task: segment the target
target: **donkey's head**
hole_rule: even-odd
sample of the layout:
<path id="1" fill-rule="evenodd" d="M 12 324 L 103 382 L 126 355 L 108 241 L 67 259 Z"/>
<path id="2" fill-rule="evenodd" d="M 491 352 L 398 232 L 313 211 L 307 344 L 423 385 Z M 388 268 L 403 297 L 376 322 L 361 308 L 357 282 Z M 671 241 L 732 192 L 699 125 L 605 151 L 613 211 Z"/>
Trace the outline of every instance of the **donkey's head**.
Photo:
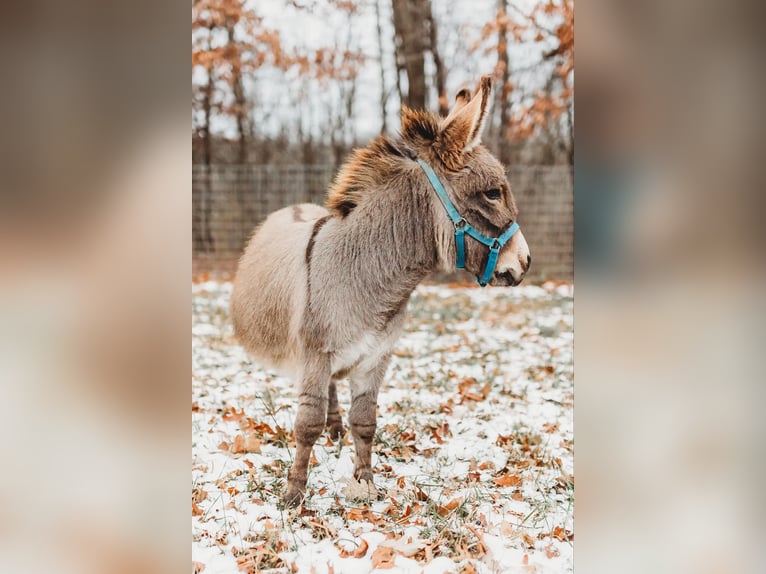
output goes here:
<path id="1" fill-rule="evenodd" d="M 487 238 L 500 238 L 507 230 L 514 234 L 500 249 L 494 273 L 486 279 L 492 285 L 517 285 L 523 278 L 531 263 L 529 248 L 521 231 L 509 229 L 516 221 L 518 212 L 503 165 L 481 144 L 481 135 L 488 113 L 492 84 L 490 76 L 483 76 L 472 94 L 465 89 L 458 92 L 454 106 L 446 118 L 438 118 L 432 114 L 404 109 L 402 116 L 402 136 L 415 147 L 418 156 L 430 165 L 465 223 Z M 456 258 L 455 228 L 443 206 L 437 205 L 440 258 L 445 269 L 454 269 Z M 490 254 L 490 246 L 468 236 L 464 238 L 465 250 L 465 269 L 479 277 L 484 273 Z M 424 185 L 428 185 L 426 177 L 420 175 Z"/>

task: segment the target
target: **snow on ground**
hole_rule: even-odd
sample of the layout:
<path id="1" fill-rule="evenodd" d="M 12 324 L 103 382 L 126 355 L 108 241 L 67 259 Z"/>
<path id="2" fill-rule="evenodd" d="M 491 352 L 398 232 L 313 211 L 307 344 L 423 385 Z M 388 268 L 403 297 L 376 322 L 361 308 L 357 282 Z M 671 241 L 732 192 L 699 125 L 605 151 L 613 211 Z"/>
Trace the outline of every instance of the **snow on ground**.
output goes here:
<path id="1" fill-rule="evenodd" d="M 266 571 L 360 573 L 382 568 L 389 572 L 461 573 L 520 572 L 555 573 L 572 571 L 573 537 L 573 305 L 571 285 L 549 284 L 511 288 L 419 287 L 411 299 L 406 332 L 397 345 L 379 401 L 378 427 L 373 458 L 376 484 L 383 498 L 372 498 L 352 480 L 353 450 L 349 437 L 337 445 L 324 434 L 315 446 L 306 502 L 300 510 L 283 510 L 279 503 L 294 450 L 292 430 L 296 394 L 293 382 L 253 363 L 235 341 L 228 317 L 229 283 L 204 282 L 193 286 L 192 471 L 192 558 L 195 570 L 206 574 Z M 348 386 L 339 385 L 341 408 L 349 408 Z"/>

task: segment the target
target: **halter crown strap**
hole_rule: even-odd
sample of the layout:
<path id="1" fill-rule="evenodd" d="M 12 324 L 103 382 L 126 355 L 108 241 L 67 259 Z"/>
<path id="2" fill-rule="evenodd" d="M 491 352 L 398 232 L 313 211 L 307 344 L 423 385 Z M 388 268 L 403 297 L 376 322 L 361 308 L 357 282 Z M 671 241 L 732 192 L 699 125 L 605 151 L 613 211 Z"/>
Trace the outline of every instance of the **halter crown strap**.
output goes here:
<path id="1" fill-rule="evenodd" d="M 418 163 L 428 179 L 455 228 L 456 254 L 456 269 L 463 269 L 465 264 L 465 238 L 466 234 L 490 248 L 484 271 L 481 276 L 477 278 L 478 283 L 483 287 L 488 284 L 494 272 L 501 249 L 519 229 L 518 223 L 514 222 L 497 238 L 489 238 L 483 235 L 472 226 L 460 215 L 434 171 L 423 159 L 417 159 Z"/>

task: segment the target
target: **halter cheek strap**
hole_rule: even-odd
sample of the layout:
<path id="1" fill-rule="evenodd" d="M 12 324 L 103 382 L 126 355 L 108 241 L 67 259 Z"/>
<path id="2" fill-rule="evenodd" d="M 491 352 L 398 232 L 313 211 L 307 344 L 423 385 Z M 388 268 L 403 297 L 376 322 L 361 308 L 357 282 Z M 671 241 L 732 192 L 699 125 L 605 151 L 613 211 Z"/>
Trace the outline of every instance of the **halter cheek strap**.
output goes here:
<path id="1" fill-rule="evenodd" d="M 483 235 L 467 222 L 458 212 L 432 168 L 422 159 L 417 159 L 418 163 L 426 175 L 455 228 L 456 258 L 456 269 L 464 269 L 465 263 L 465 234 L 490 248 L 483 274 L 477 278 L 478 283 L 483 287 L 488 284 L 495 270 L 500 250 L 512 237 L 519 229 L 519 225 L 514 221 L 498 238 L 489 238 Z"/>

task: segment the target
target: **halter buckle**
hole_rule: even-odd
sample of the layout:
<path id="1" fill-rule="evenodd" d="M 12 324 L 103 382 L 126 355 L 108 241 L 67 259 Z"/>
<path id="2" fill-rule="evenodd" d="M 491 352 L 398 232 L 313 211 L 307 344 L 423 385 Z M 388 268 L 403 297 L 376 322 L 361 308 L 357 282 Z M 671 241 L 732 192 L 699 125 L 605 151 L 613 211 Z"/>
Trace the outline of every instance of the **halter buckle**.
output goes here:
<path id="1" fill-rule="evenodd" d="M 459 220 L 454 222 L 455 229 L 461 230 L 465 228 L 467 224 L 466 220 L 463 217 Z"/>

